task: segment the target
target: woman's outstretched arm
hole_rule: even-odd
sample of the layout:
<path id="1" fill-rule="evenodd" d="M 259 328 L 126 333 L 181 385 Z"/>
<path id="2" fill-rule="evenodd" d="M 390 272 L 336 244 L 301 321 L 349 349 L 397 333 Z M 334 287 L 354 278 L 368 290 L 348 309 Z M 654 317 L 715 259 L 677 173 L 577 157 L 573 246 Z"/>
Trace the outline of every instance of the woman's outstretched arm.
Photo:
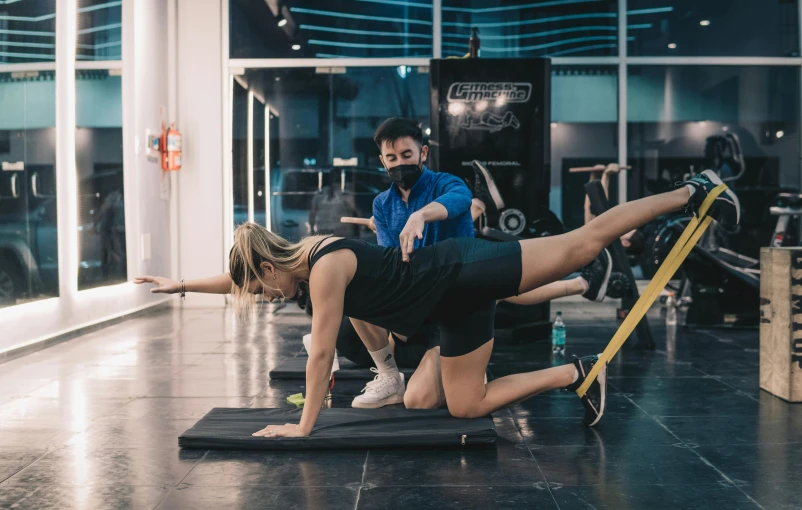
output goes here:
<path id="1" fill-rule="evenodd" d="M 223 274 L 206 278 L 184 281 L 184 288 L 186 292 L 217 294 L 227 294 L 231 292 L 232 280 L 228 273 Z M 158 293 L 175 294 L 181 292 L 181 282 L 162 277 L 146 276 L 141 276 L 134 279 L 134 284 L 142 284 L 149 283 L 157 286 L 150 289 L 151 293 Z"/>

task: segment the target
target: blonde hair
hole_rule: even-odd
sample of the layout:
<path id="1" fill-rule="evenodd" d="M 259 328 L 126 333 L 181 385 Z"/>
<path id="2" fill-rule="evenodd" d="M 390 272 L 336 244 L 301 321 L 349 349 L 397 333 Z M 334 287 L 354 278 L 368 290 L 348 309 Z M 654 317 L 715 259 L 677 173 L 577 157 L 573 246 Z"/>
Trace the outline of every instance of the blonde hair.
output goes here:
<path id="1" fill-rule="evenodd" d="M 229 258 L 229 270 L 232 281 L 232 295 L 236 311 L 240 317 L 245 317 L 252 308 L 256 297 L 248 291 L 248 286 L 255 278 L 265 288 L 275 291 L 280 290 L 262 277 L 261 264 L 265 262 L 272 264 L 276 271 L 287 272 L 295 271 L 304 264 L 312 246 L 327 237 L 319 235 L 303 238 L 297 243 L 292 243 L 256 223 L 249 222 L 241 225 L 235 230 L 234 241 Z M 282 293 L 282 300 L 286 298 Z"/>

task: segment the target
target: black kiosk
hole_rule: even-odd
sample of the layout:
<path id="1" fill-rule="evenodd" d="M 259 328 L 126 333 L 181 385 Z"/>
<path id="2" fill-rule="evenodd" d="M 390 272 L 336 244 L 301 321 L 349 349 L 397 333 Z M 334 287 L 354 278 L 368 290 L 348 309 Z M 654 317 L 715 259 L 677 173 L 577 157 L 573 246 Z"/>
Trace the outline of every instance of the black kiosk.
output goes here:
<path id="1" fill-rule="evenodd" d="M 551 67 L 549 59 L 489 59 L 463 58 L 459 59 L 432 59 L 430 65 L 431 106 L 430 110 L 429 167 L 437 171 L 449 172 L 473 183 L 474 175 L 471 163 L 476 160 L 483 164 L 493 176 L 506 206 L 497 213 L 489 214 L 480 225 L 478 236 L 500 241 L 544 236 L 562 233 L 562 225 L 549 209 L 550 169 L 550 82 Z M 550 308 L 548 303 L 535 306 L 523 306 L 500 303 L 496 318 L 496 328 L 511 329 L 515 341 L 531 341 L 548 337 L 550 333 Z"/>

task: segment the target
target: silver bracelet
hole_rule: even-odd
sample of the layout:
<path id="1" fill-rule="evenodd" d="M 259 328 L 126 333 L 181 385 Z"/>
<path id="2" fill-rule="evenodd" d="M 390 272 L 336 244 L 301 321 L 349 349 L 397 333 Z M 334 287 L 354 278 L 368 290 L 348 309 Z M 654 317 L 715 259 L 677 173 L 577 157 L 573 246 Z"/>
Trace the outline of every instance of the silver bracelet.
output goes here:
<path id="1" fill-rule="evenodd" d="M 180 298 L 185 300 L 186 292 L 184 280 L 183 278 L 180 282 L 181 283 Z"/>

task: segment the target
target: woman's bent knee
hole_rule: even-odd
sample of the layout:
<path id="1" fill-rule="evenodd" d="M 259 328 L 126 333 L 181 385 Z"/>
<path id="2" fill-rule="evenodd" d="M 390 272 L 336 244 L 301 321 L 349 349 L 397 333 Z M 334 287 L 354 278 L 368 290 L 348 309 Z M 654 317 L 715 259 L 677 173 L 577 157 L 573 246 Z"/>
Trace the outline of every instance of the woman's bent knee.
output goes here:
<path id="1" fill-rule="evenodd" d="M 478 405 L 470 403 L 458 405 L 448 405 L 449 414 L 457 418 L 478 418 L 488 414 L 481 409 Z"/>
<path id="2" fill-rule="evenodd" d="M 429 394 L 422 392 L 411 391 L 407 390 L 404 396 L 404 404 L 407 409 L 435 409 L 441 406 L 437 396 L 433 391 Z"/>

